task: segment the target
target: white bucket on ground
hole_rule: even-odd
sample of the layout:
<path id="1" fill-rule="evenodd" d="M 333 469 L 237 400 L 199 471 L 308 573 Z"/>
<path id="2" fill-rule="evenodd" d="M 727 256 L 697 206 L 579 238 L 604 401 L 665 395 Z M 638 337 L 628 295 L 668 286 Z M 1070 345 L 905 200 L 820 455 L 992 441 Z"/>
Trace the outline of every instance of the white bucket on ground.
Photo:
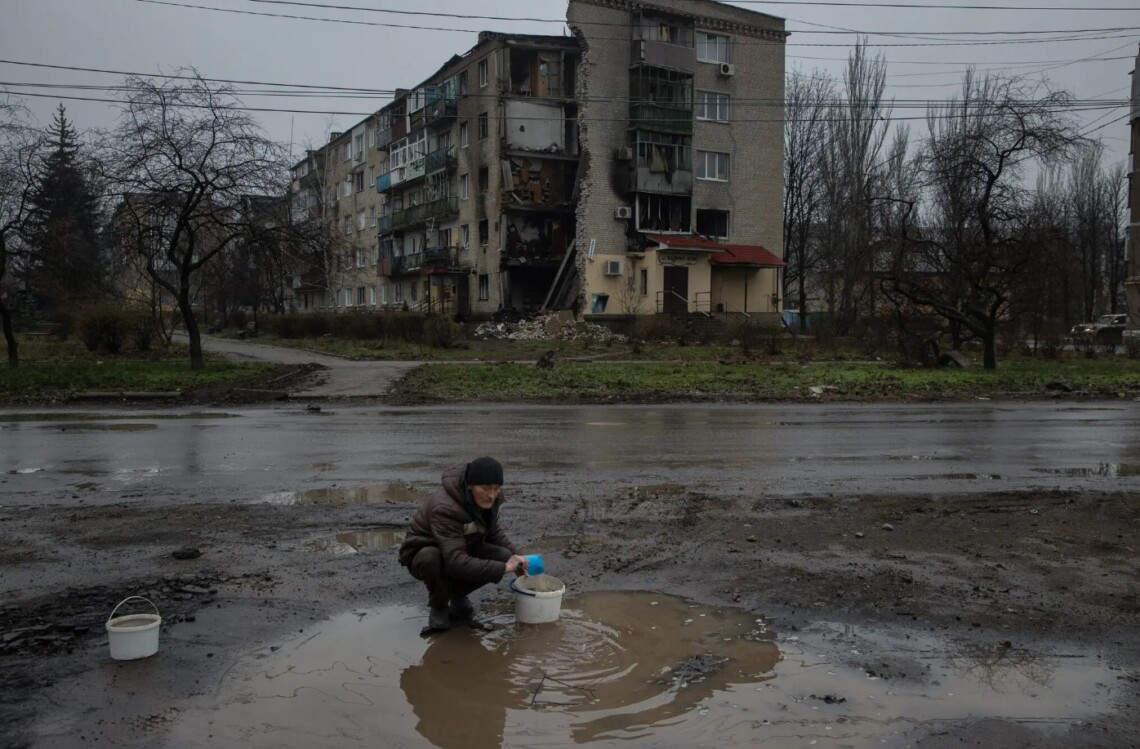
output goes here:
<path id="1" fill-rule="evenodd" d="M 560 608 L 565 586 L 559 579 L 549 575 L 519 577 L 512 581 L 510 586 L 515 595 L 516 618 L 518 622 L 531 624 L 546 623 L 557 621 L 560 615 Z"/>
<path id="2" fill-rule="evenodd" d="M 162 620 L 157 608 L 151 601 L 140 596 L 131 596 L 120 602 L 113 610 L 106 624 L 111 657 L 116 660 L 133 660 L 147 657 L 157 653 L 159 641 L 159 628 Z M 154 609 L 156 613 L 134 614 L 115 617 L 117 610 L 125 603 L 134 599 L 143 600 Z"/>

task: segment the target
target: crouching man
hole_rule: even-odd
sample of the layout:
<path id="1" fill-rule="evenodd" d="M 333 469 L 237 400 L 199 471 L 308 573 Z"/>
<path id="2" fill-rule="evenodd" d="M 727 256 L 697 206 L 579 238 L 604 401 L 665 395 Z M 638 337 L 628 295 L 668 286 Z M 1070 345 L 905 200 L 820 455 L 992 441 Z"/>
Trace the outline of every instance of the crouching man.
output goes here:
<path id="1" fill-rule="evenodd" d="M 525 572 L 527 563 L 499 526 L 498 515 L 502 501 L 503 467 L 497 460 L 484 456 L 462 466 L 447 469 L 442 476 L 442 486 L 416 513 L 399 552 L 399 562 L 427 587 L 430 610 L 428 624 L 421 634 L 448 630 L 452 620 L 466 621 L 478 627 L 468 594 L 488 583 L 498 583 L 509 572 L 519 574 Z"/>

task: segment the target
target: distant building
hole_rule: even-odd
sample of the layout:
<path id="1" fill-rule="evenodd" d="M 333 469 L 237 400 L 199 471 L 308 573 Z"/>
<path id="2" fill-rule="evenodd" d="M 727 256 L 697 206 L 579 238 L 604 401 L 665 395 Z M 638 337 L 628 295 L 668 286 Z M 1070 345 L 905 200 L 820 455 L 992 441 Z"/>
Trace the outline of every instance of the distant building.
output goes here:
<path id="1" fill-rule="evenodd" d="M 398 93 L 393 102 L 297 164 L 294 170 L 294 210 L 340 228 L 345 251 L 332 253 L 323 280 L 311 270 L 294 278 L 294 309 L 382 307 L 440 312 L 460 317 L 485 318 L 505 310 L 573 309 L 594 320 L 660 313 L 713 313 L 778 316 L 782 254 L 784 20 L 707 0 L 570 0 L 568 11 L 569 37 L 481 33 L 476 47 L 452 58 L 427 80 Z"/>

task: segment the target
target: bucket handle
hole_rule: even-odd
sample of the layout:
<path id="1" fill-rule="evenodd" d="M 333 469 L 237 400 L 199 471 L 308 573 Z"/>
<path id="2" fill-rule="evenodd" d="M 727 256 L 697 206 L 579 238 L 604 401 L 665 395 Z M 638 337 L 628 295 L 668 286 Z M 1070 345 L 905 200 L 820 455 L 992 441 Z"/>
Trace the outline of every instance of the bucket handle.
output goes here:
<path id="1" fill-rule="evenodd" d="M 518 578 L 513 578 L 509 584 L 510 589 L 515 592 L 520 594 L 529 596 L 533 597 L 537 597 L 536 593 L 518 588 L 516 585 Z"/>
<path id="2" fill-rule="evenodd" d="M 145 601 L 154 609 L 157 616 L 161 614 L 153 602 L 141 596 L 135 596 L 131 596 L 119 602 L 119 604 L 114 607 L 108 619 L 110 622 L 115 616 L 115 612 L 125 603 L 134 599 L 137 599 Z"/>

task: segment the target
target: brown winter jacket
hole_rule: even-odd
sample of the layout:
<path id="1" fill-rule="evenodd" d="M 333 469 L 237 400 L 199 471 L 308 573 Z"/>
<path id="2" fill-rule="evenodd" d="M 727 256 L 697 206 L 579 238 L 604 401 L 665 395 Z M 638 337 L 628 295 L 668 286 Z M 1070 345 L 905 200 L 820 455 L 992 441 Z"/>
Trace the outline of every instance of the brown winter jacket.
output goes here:
<path id="1" fill-rule="evenodd" d="M 502 493 L 489 511 L 482 511 L 475 504 L 464 483 L 465 464 L 447 469 L 442 475 L 442 487 L 416 512 L 407 535 L 399 551 L 400 564 L 408 566 L 418 550 L 428 546 L 440 547 L 446 573 L 452 579 L 475 584 L 498 583 L 505 572 L 503 562 L 479 557 L 480 549 L 487 543 L 506 548 L 513 554 L 519 553 L 509 539 L 498 526 L 497 517 L 503 498 Z"/>

